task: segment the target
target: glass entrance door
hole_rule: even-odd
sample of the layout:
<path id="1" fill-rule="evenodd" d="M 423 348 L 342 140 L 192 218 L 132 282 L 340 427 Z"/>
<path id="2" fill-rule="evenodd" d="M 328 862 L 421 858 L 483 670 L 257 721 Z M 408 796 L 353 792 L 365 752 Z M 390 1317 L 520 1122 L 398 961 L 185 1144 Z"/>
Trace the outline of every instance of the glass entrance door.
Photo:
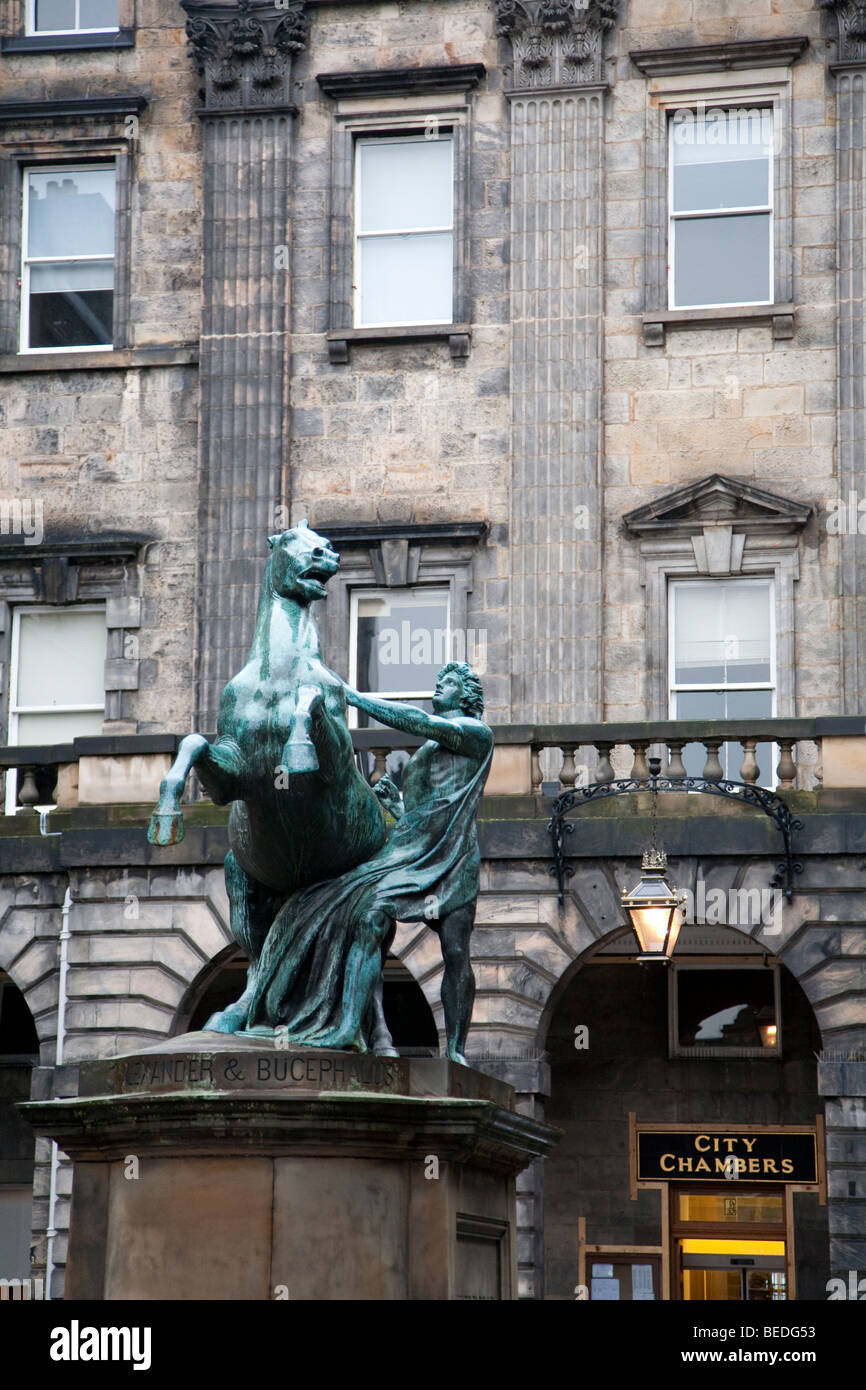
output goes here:
<path id="1" fill-rule="evenodd" d="M 722 1187 L 674 1188 L 671 1193 L 671 1231 L 674 1247 L 676 1297 L 691 1301 L 784 1301 L 787 1296 L 786 1278 L 788 1233 L 786 1229 L 783 1189 L 743 1188 L 728 1182 Z"/>
<path id="2" fill-rule="evenodd" d="M 786 1296 L 785 1279 L 785 1241 L 714 1240 L 687 1239 L 679 1241 L 682 1272 L 683 1299 L 691 1301 L 784 1301 Z"/>

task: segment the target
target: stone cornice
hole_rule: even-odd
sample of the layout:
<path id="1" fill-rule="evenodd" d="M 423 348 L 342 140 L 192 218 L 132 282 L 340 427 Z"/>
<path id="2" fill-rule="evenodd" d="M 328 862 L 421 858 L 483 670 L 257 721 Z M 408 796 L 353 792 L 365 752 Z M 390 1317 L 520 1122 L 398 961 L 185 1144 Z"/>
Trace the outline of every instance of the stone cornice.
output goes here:
<path id="1" fill-rule="evenodd" d="M 317 83 L 326 94 L 334 98 L 393 96 L 403 96 L 409 93 L 465 92 L 475 87 L 484 78 L 486 69 L 482 63 L 471 63 L 407 68 L 317 74 Z"/>
<path id="2" fill-rule="evenodd" d="M 305 46 L 307 33 L 307 18 L 304 0 L 287 0 L 280 4 L 241 0 L 237 4 L 199 3 L 194 0 L 181 0 L 188 17 L 186 28 L 189 45 L 204 83 L 204 112 L 282 109 L 291 108 L 292 59 Z"/>
<path id="3" fill-rule="evenodd" d="M 513 56 L 513 88 L 523 90 L 579 87 L 598 84 L 603 80 L 602 51 L 605 32 L 614 26 L 618 17 L 619 0 L 496 0 L 496 31 L 511 41 Z"/>
<path id="4" fill-rule="evenodd" d="M 745 69 L 790 66 L 802 55 L 810 42 L 805 36 L 764 39 L 695 46 L 633 51 L 628 55 L 641 72 L 650 77 Z"/>
<path id="5" fill-rule="evenodd" d="M 147 107 L 147 99 L 139 94 L 117 96 L 14 101 L 0 103 L 0 124 L 48 120 L 93 119 L 142 113 Z"/>
<path id="6" fill-rule="evenodd" d="M 838 42 L 838 59 L 840 63 L 866 63 L 866 4 L 859 0 L 816 0 L 818 8 L 828 11 L 831 24 L 836 30 Z"/>

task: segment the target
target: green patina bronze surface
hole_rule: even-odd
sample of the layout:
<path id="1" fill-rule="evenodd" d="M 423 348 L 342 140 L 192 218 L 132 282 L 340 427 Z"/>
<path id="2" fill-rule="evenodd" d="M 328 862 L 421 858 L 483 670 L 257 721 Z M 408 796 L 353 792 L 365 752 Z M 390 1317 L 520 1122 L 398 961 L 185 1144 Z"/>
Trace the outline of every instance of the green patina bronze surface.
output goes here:
<path id="1" fill-rule="evenodd" d="M 382 968 L 398 921 L 424 921 L 439 933 L 445 966 L 442 989 L 448 1057 L 462 1063 L 475 989 L 469 954 L 480 863 L 474 819 L 492 758 L 493 732 L 482 721 L 482 684 L 468 666 L 451 662 L 439 674 L 431 715 L 410 705 L 368 699 L 349 688 L 323 664 L 312 608 L 340 563 L 328 541 L 302 524 L 271 539 L 250 660 L 223 690 L 216 742 L 194 733 L 182 741 L 175 762 L 163 782 L 147 835 L 153 844 L 170 845 L 182 839 L 181 795 L 192 766 L 215 803 L 231 803 L 226 879 L 233 935 L 252 961 L 241 999 L 210 1019 L 206 1028 L 220 1032 L 285 1030 L 291 1043 L 396 1055 L 382 1009 Z M 347 700 L 388 726 L 425 739 L 405 769 L 402 797 L 388 777 L 371 790 L 356 768 L 346 717 Z M 382 804 L 397 822 L 387 837 Z"/>

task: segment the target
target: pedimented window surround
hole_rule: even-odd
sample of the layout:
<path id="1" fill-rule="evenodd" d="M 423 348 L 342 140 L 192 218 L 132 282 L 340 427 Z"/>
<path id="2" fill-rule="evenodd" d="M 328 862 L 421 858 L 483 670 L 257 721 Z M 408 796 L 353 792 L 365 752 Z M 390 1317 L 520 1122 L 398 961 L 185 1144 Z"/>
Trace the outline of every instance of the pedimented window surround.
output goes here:
<path id="1" fill-rule="evenodd" d="M 348 680 L 351 600 L 353 593 L 367 589 L 398 588 L 424 584 L 449 589 L 451 630 L 466 630 L 468 621 L 468 599 L 473 587 L 473 558 L 488 529 L 484 522 L 413 524 L 328 525 L 317 521 L 314 529 L 328 538 L 341 557 L 340 571 L 329 581 L 327 602 L 319 606 L 317 614 L 323 649 L 332 668 L 343 678 Z"/>
<path id="2" fill-rule="evenodd" d="M 128 592 L 143 542 L 135 538 L 91 543 L 71 541 L 67 546 L 25 548 L 22 543 L 0 547 L 0 709 L 4 731 L 8 726 L 8 671 L 12 605 L 52 605 L 105 603 L 107 635 L 105 671 L 105 725 L 128 720 L 125 692 L 139 689 L 140 664 L 136 637 L 141 624 L 141 598 Z"/>
<path id="3" fill-rule="evenodd" d="M 668 579 L 673 578 L 771 575 L 775 578 L 777 689 L 778 717 L 795 715 L 794 658 L 794 584 L 799 577 L 799 534 L 808 522 L 811 508 L 721 475 L 713 475 L 627 514 L 623 519 L 627 532 L 640 539 L 641 582 L 646 593 L 646 667 L 650 684 L 650 719 L 668 718 L 667 650 L 668 630 Z"/>

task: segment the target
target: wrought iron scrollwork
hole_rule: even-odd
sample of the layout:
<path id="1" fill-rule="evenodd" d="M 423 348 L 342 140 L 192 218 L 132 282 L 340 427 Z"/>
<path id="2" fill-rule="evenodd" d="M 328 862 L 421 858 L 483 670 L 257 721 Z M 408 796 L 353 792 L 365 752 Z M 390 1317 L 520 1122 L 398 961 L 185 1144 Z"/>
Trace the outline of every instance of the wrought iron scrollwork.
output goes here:
<path id="1" fill-rule="evenodd" d="M 577 811 L 590 802 L 604 798 L 646 791 L 657 793 L 693 791 L 735 800 L 741 804 L 758 808 L 773 821 L 782 836 L 785 859 L 778 864 L 770 886 L 782 887 L 787 901 L 792 899 L 795 876 L 803 871 L 803 863 L 794 859 L 793 844 L 794 833 L 803 828 L 803 823 L 795 818 L 785 801 L 777 794 L 765 788 L 728 779 L 713 780 L 703 777 L 650 776 L 622 778 L 583 787 L 572 788 L 558 796 L 554 802 L 548 830 L 551 835 L 554 863 L 548 872 L 557 878 L 560 903 L 563 899 L 567 880 L 575 871 L 566 862 L 565 848 L 566 836 L 574 832 L 575 826 L 565 818 L 571 810 Z"/>

